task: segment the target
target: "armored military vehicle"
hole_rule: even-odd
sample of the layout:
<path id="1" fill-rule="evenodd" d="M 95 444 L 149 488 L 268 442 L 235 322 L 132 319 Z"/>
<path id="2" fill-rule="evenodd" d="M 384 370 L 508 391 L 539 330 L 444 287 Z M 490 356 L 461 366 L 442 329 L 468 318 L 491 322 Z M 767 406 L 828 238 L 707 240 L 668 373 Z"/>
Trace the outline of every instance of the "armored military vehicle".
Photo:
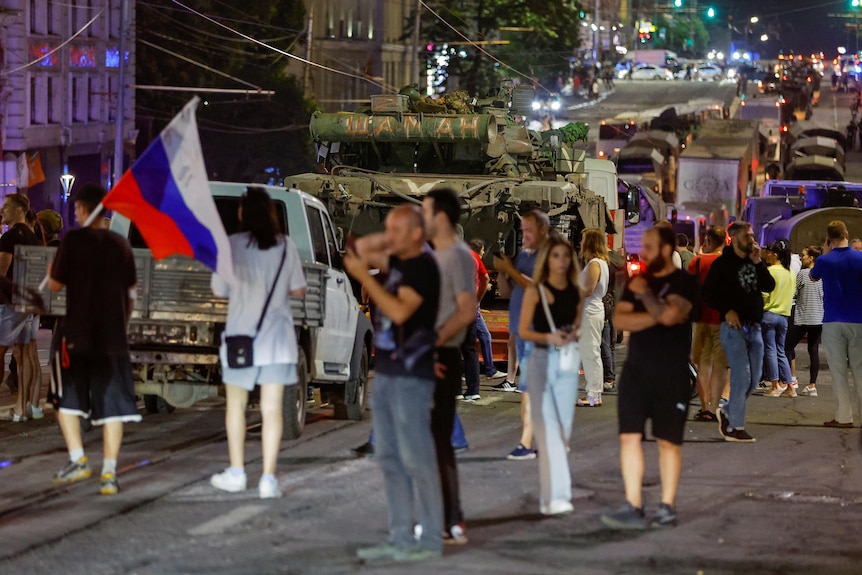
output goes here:
<path id="1" fill-rule="evenodd" d="M 532 87 L 506 84 L 493 96 L 477 100 L 461 90 L 437 99 L 420 96 L 416 85 L 403 88 L 399 94 L 371 96 L 371 108 L 339 113 L 314 113 L 310 127 L 321 172 L 287 176 L 283 185 L 315 195 L 325 203 L 341 233 L 361 235 L 380 230 L 390 208 L 405 202 L 419 203 L 426 192 L 439 187 L 452 187 L 464 200 L 462 224 L 466 240 L 477 237 L 486 241 L 488 255 L 497 249 L 513 256 L 520 247 L 519 215 L 534 207 L 544 209 L 551 217 L 553 227 L 577 243 L 584 227 L 605 228 L 612 244 L 622 245 L 623 211 L 611 213 L 618 205 L 616 174 L 612 163 L 586 159 L 584 149 L 589 126 L 579 123 L 540 132 L 526 129 L 534 97 Z"/>

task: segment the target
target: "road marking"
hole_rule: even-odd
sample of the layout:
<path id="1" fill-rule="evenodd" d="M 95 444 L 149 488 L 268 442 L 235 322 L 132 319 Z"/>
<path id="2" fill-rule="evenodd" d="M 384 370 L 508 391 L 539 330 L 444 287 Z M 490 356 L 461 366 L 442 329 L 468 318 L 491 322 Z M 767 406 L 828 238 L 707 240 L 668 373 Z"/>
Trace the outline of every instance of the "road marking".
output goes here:
<path id="1" fill-rule="evenodd" d="M 254 517 L 264 512 L 268 507 L 264 505 L 243 505 L 225 514 L 197 526 L 187 531 L 188 534 L 194 536 L 201 536 L 221 534 L 227 529 L 249 520 Z"/>

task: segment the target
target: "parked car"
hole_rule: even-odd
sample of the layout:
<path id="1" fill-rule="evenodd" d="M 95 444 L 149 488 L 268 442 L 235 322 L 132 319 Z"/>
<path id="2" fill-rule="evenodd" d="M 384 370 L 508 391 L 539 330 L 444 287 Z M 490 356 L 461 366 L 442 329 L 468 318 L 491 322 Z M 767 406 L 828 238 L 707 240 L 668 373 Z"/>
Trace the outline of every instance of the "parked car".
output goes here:
<path id="1" fill-rule="evenodd" d="M 696 76 L 698 80 L 705 81 L 718 81 L 722 79 L 724 75 L 722 69 L 717 66 L 711 65 L 705 65 L 701 66 L 698 66 L 696 70 Z"/>
<path id="2" fill-rule="evenodd" d="M 631 73 L 631 79 L 636 80 L 672 80 L 674 75 L 666 68 L 649 64 L 636 66 Z M 625 78 L 627 77 L 624 72 L 621 78 Z"/>

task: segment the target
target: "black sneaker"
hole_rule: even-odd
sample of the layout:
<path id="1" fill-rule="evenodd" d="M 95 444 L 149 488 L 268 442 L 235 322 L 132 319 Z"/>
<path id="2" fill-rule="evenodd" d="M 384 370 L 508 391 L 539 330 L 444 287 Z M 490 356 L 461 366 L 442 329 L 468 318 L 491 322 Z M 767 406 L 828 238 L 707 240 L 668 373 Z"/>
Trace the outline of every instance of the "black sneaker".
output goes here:
<path id="1" fill-rule="evenodd" d="M 630 530 L 637 530 L 646 529 L 647 522 L 642 508 L 637 508 L 627 502 L 611 515 L 603 514 L 601 517 L 602 522 L 607 526 L 615 529 Z"/>
<path id="2" fill-rule="evenodd" d="M 518 388 L 516 384 L 505 379 L 504 381 L 497 385 L 492 386 L 491 390 L 492 389 L 496 391 L 500 391 L 517 392 Z"/>
<path id="3" fill-rule="evenodd" d="M 92 472 L 87 457 L 82 457 L 76 461 L 67 463 L 66 466 L 54 475 L 52 481 L 55 483 L 71 483 L 84 480 L 90 477 Z"/>
<path id="4" fill-rule="evenodd" d="M 729 431 L 725 434 L 725 441 L 732 442 L 739 442 L 752 443 L 756 441 L 754 438 L 743 429 L 736 429 Z"/>
<path id="5" fill-rule="evenodd" d="M 669 527 L 677 526 L 677 516 L 675 508 L 662 502 L 658 508 L 649 525 L 654 528 Z"/>
<path id="6" fill-rule="evenodd" d="M 369 457 L 374 455 L 374 445 L 369 441 L 353 449 L 354 454 L 358 457 Z"/>
<path id="7" fill-rule="evenodd" d="M 718 422 L 719 426 L 719 430 L 722 437 L 727 438 L 729 423 L 726 414 L 723 413 L 723 411 L 720 407 L 716 412 Z"/>

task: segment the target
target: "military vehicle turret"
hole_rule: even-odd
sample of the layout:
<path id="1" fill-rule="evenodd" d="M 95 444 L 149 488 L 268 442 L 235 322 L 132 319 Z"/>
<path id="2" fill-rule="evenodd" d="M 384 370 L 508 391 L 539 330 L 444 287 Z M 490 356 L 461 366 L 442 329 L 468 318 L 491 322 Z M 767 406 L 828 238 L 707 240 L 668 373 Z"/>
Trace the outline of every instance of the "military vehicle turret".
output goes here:
<path id="1" fill-rule="evenodd" d="M 340 232 L 360 235 L 381 229 L 387 210 L 404 202 L 420 203 L 424 194 L 437 187 L 451 187 L 465 200 L 462 222 L 465 238 L 483 238 L 490 253 L 497 248 L 513 256 L 520 245 L 519 214 L 536 207 L 548 211 L 555 229 L 577 242 L 584 227 L 600 227 L 612 235 L 623 230 L 623 213 L 608 213 L 618 207 L 616 173 L 612 162 L 587 161 L 584 150 L 588 127 L 580 122 L 541 132 L 528 130 L 525 123 L 531 112 L 533 88 L 505 83 L 497 94 L 478 101 L 461 90 L 437 99 L 420 96 L 416 86 L 407 86 L 397 95 L 371 96 L 371 108 L 339 113 L 315 113 L 309 123 L 321 172 L 286 176 L 284 185 L 316 195 L 326 204 Z"/>

